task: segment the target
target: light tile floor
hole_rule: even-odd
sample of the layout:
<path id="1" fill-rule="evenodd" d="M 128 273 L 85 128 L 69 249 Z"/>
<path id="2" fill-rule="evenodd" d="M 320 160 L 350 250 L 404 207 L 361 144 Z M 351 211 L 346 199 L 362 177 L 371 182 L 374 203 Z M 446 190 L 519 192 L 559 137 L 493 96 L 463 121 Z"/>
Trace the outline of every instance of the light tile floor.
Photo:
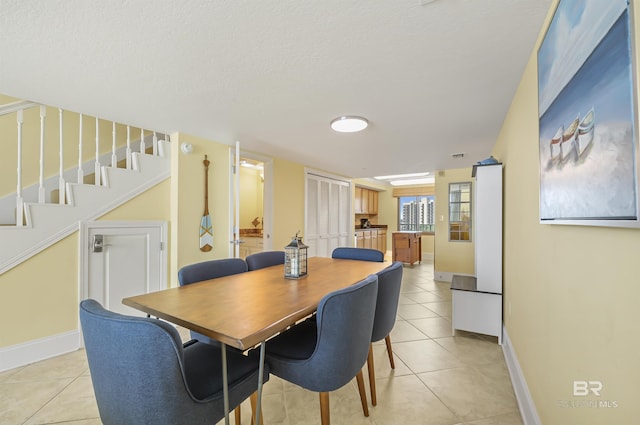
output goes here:
<path id="1" fill-rule="evenodd" d="M 433 262 L 426 261 L 413 267 L 405 266 L 398 318 L 391 335 L 396 367 L 394 371 L 390 367 L 383 341 L 374 345 L 378 405 L 370 408 L 370 417 L 363 416 L 355 381 L 330 394 L 332 425 L 383 425 L 406 424 L 441 425 L 523 425 L 520 416 L 501 349 L 496 338 L 458 331 L 454 337 L 451 332 L 451 297 L 449 284 L 433 281 Z M 100 421 L 84 350 L 79 351 L 0 373 L 0 425 L 66 424 L 71 425 L 100 425 Z M 319 396 L 272 376 L 264 388 L 263 411 L 266 425 L 320 424 Z M 249 424 L 251 411 L 246 401 L 243 405 L 243 424 Z M 365 369 L 365 381 L 368 390 L 367 374 Z M 181 334 L 186 337 L 188 333 L 182 330 Z"/>

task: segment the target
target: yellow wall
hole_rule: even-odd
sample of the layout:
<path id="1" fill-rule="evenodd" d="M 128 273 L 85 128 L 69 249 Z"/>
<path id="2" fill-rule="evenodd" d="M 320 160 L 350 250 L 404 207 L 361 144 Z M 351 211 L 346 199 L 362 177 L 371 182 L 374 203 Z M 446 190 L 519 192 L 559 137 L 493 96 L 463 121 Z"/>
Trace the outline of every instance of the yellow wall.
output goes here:
<path id="1" fill-rule="evenodd" d="M 640 230 L 539 224 L 539 190 L 536 45 L 493 151 L 494 156 L 505 163 L 504 207 L 504 321 L 539 415 L 543 424 L 574 424 L 589 425 L 637 423 L 640 411 L 638 407 L 640 371 L 638 364 L 640 345 L 638 325 L 640 321 L 638 271 L 638 255 L 640 251 Z M 600 380 L 604 386 L 600 397 L 572 397 L 573 380 Z M 558 401 L 583 401 L 616 401 L 618 408 L 562 408 Z M 549 12 L 549 20 L 557 2 Z M 637 12 L 635 22 L 640 22 Z"/>
<path id="2" fill-rule="evenodd" d="M 180 267 L 196 262 L 229 257 L 230 240 L 229 229 L 230 159 L 230 147 L 197 137 L 178 133 L 171 136 L 172 144 L 171 212 L 171 235 L 170 240 L 172 252 L 170 272 L 170 280 L 175 287 L 177 283 L 177 273 Z M 206 154 L 210 162 L 208 176 L 209 185 L 208 204 L 213 230 L 213 249 L 207 253 L 199 250 L 199 237 L 200 221 L 204 212 L 205 175 L 204 160 Z M 187 155 L 181 153 L 179 147 L 181 143 L 191 143 L 194 151 Z"/>
<path id="3" fill-rule="evenodd" d="M 0 275 L 0 348 L 75 330 L 77 329 L 78 304 L 78 233 L 76 232 L 52 246 L 42 253 Z"/>
<path id="4" fill-rule="evenodd" d="M 283 250 L 284 246 L 288 245 L 295 233 L 300 230 L 304 241 L 304 233 L 305 189 L 305 169 L 303 165 L 280 159 L 274 159 L 273 212 L 273 231 L 272 233 L 274 250 Z"/>
<path id="5" fill-rule="evenodd" d="M 435 182 L 436 192 L 435 215 L 436 226 L 434 241 L 435 260 L 434 261 L 434 273 L 452 273 L 474 275 L 474 245 L 473 240 L 470 242 L 449 242 L 448 231 L 449 222 L 448 213 L 449 183 L 466 182 L 472 182 L 472 168 L 462 168 L 443 171 L 437 173 Z M 472 183 L 472 191 L 475 187 Z"/>

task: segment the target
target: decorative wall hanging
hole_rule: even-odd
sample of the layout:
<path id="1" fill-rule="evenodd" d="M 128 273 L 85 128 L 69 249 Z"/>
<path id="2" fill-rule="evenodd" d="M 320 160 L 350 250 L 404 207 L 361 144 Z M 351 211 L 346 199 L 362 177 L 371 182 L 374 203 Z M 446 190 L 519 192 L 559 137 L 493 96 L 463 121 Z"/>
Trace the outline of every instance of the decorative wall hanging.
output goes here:
<path id="1" fill-rule="evenodd" d="M 539 149 L 540 175 L 540 219 L 542 223 L 638 227 L 638 203 L 637 148 L 631 21 L 628 0 L 561 0 L 538 51 Z"/>
<path id="2" fill-rule="evenodd" d="M 204 212 L 201 220 L 199 233 L 200 237 L 199 241 L 200 245 L 200 250 L 204 252 L 208 252 L 212 250 L 213 245 L 212 226 L 208 208 L 208 170 L 210 163 L 205 155 L 204 163 L 205 171 L 205 185 L 204 208 Z"/>

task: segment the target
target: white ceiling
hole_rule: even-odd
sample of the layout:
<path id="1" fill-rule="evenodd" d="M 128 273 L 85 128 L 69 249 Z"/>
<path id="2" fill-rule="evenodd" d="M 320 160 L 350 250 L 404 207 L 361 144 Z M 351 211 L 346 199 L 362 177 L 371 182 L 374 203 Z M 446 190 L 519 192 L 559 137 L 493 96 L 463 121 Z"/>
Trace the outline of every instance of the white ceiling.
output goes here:
<path id="1" fill-rule="evenodd" d="M 466 167 L 489 155 L 552 0 L 207 0 L 178 1 L 172 0 L 0 0 L 0 93 L 168 133 L 177 131 L 228 144 L 240 140 L 242 148 L 352 177 L 361 177 Z M 340 134 L 330 131 L 329 122 L 338 115 L 360 115 L 369 118 L 370 127 L 358 134 Z M 452 153 L 465 153 L 464 159 L 452 159 Z"/>

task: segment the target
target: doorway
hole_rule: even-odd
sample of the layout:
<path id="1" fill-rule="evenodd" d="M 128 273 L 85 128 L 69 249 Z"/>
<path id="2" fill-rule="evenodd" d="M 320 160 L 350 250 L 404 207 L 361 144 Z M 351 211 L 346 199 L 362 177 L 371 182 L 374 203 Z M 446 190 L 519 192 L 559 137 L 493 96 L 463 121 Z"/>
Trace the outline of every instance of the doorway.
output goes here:
<path id="1" fill-rule="evenodd" d="M 241 151 L 237 145 L 236 151 L 232 153 L 231 197 L 235 197 L 235 202 L 229 202 L 234 210 L 230 213 L 231 247 L 230 256 L 244 258 L 251 254 L 272 249 L 272 229 L 273 223 L 272 214 L 273 208 L 272 204 L 273 192 L 273 159 L 253 153 Z M 236 228 L 238 237 L 233 238 Z M 234 160 L 237 154 L 239 161 Z M 237 167 L 238 175 L 234 174 Z M 237 250 L 232 248 L 238 246 Z"/>
<path id="2" fill-rule="evenodd" d="M 156 291 L 167 288 L 167 222 L 118 222 L 99 221 L 83 223 L 80 231 L 81 271 L 81 299 L 91 298 L 96 300 L 109 310 L 123 314 L 139 316 L 145 315 L 141 312 L 123 305 L 122 298 Z"/>

